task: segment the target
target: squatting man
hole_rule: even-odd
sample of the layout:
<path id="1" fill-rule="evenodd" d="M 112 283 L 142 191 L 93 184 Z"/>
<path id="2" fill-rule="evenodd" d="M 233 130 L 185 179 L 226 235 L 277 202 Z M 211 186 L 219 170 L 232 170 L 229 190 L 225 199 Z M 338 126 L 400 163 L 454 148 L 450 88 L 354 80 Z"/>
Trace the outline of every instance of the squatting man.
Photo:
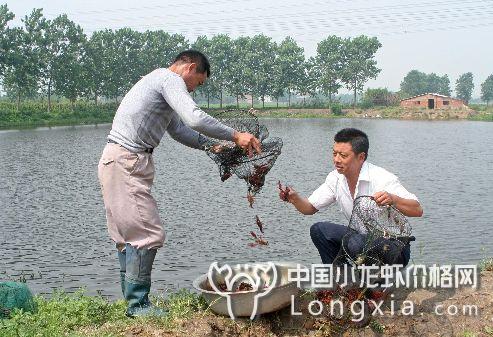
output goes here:
<path id="1" fill-rule="evenodd" d="M 368 136 L 360 130 L 352 128 L 346 128 L 339 131 L 334 137 L 333 152 L 333 162 L 335 169 L 329 173 L 324 183 L 307 198 L 300 195 L 291 186 L 287 193 L 280 191 L 280 199 L 291 203 L 301 213 L 305 215 L 312 215 L 336 202 L 349 222 L 352 213 L 354 200 L 359 196 L 368 195 L 373 197 L 378 206 L 393 206 L 406 216 L 413 217 L 422 217 L 423 211 L 417 197 L 405 189 L 395 175 L 382 168 L 372 164 L 367 161 L 369 146 Z M 348 226 L 326 221 L 316 223 L 310 227 L 311 238 L 321 257 L 323 264 L 332 264 L 339 253 L 344 236 L 350 230 Z M 395 264 L 407 265 L 410 257 L 410 247 L 408 242 L 402 250 Z M 348 247 L 353 252 L 361 251 L 362 247 Z M 363 241 L 355 240 L 354 245 L 363 244 Z"/>
<path id="2" fill-rule="evenodd" d="M 206 139 L 203 135 L 222 140 L 232 141 L 250 155 L 261 152 L 260 141 L 251 134 L 237 131 L 221 123 L 201 110 L 193 100 L 189 93 L 204 83 L 210 75 L 210 65 L 206 57 L 198 51 L 188 50 L 179 54 L 169 68 L 156 69 L 139 80 L 127 93 L 118 108 L 98 166 L 98 172 L 106 213 L 109 235 L 116 245 L 120 267 L 120 280 L 122 293 L 128 304 L 127 316 L 165 315 L 166 312 L 152 305 L 148 297 L 151 285 L 151 272 L 157 249 L 163 246 L 165 235 L 156 202 L 151 194 L 155 170 L 152 154 L 166 132 L 175 140 L 191 148 L 202 149 Z"/>

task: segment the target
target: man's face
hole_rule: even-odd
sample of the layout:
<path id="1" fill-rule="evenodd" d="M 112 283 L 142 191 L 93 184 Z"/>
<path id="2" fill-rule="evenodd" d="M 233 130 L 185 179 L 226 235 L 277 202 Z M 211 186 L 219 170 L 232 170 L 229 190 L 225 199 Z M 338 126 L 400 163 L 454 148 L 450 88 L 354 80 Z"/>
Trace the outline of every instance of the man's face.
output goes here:
<path id="1" fill-rule="evenodd" d="M 365 154 L 363 153 L 356 155 L 353 151 L 352 147 L 350 143 L 335 142 L 333 148 L 333 162 L 336 169 L 338 173 L 346 175 L 351 174 L 359 174 L 359 171 L 363 163 L 365 158 Z"/>
<path id="2" fill-rule="evenodd" d="M 188 92 L 192 92 L 199 86 L 205 83 L 205 82 L 207 78 L 207 72 L 201 73 L 197 72 L 196 69 L 196 65 L 195 63 L 191 63 L 186 68 L 182 75 L 182 77 L 187 87 Z"/>

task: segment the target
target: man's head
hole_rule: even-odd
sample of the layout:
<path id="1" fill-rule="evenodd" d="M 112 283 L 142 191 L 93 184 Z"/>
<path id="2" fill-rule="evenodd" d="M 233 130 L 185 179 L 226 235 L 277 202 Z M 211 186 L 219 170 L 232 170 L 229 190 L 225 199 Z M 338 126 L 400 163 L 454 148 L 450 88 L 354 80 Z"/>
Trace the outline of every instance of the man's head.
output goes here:
<path id="1" fill-rule="evenodd" d="M 338 172 L 345 175 L 352 174 L 358 174 L 362 166 L 368 155 L 369 143 L 367 135 L 363 132 L 354 128 L 346 128 L 341 130 L 334 136 L 333 157 L 334 165 Z"/>
<path id="2" fill-rule="evenodd" d="M 206 79 L 210 76 L 210 65 L 206 56 L 201 52 L 194 50 L 186 50 L 177 55 L 169 69 L 182 77 L 185 82 L 188 91 L 191 92 L 204 83 Z"/>

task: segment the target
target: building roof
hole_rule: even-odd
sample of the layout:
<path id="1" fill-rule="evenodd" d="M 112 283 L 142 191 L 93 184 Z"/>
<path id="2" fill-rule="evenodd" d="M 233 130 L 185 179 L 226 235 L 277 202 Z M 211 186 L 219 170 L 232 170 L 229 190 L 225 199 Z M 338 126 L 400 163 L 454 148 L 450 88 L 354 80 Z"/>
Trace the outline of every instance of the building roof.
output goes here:
<path id="1" fill-rule="evenodd" d="M 447 96 L 436 93 L 424 93 L 422 94 L 417 95 L 407 98 L 400 100 L 402 101 L 415 98 L 418 97 L 428 95 L 438 96 L 439 97 L 446 98 L 454 100 L 460 100 Z"/>

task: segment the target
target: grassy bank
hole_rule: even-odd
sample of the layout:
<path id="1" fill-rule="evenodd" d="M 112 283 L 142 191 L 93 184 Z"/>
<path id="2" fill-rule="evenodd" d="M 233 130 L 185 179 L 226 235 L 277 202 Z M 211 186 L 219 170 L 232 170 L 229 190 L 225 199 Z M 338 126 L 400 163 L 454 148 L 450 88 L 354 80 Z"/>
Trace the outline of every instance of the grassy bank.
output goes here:
<path id="1" fill-rule="evenodd" d="M 43 126 L 72 125 L 89 124 L 111 123 L 118 106 L 118 103 L 107 103 L 95 105 L 91 102 L 77 102 L 73 104 L 69 102 L 58 102 L 53 104 L 49 113 L 47 109 L 47 103 L 42 101 L 23 102 L 18 110 L 15 103 L 6 101 L 0 101 L 0 128 L 6 129 L 13 128 L 29 128 Z M 434 120 L 465 119 L 483 121 L 493 121 L 493 106 L 477 105 L 472 106 L 473 110 L 434 110 L 404 109 L 398 106 L 384 107 L 375 107 L 366 109 L 345 107 L 337 104 L 330 108 L 319 108 L 297 107 L 293 108 L 268 106 L 264 108 L 255 107 L 259 117 L 278 118 L 337 118 L 341 117 L 352 118 L 380 118 Z M 205 110 L 213 115 L 220 111 L 225 110 L 217 107 L 209 109 L 202 105 Z M 242 106 L 243 109 L 249 109 L 249 106 Z"/>
<path id="2" fill-rule="evenodd" d="M 197 294 L 184 290 L 170 295 L 166 298 L 153 298 L 156 305 L 169 311 L 169 315 L 164 318 L 140 318 L 132 319 L 125 317 L 125 303 L 121 300 L 112 303 L 99 296 L 87 296 L 82 291 L 72 294 L 54 292 L 49 299 L 36 295 L 37 312 L 33 313 L 14 311 L 9 319 L 0 320 L 0 337 L 36 336 L 45 337 L 69 336 L 74 337 L 90 336 L 97 337 L 129 336 L 148 337 L 153 336 L 186 337 L 222 336 L 226 337 L 266 337 L 285 336 L 296 337 L 305 336 L 322 337 L 340 335 L 340 327 L 335 326 L 333 321 L 323 315 L 314 317 L 307 310 L 309 302 L 314 299 L 313 293 L 309 292 L 303 293 L 298 299 L 295 311 L 303 313 L 298 316 L 292 316 L 290 307 L 274 313 L 263 315 L 253 321 L 246 319 L 238 319 L 233 321 L 228 317 L 218 316 L 212 313 L 203 299 Z M 493 303 L 490 296 L 493 291 L 493 258 L 481 260 L 479 266 L 481 272 L 478 290 L 470 287 L 454 289 L 448 288 L 410 289 L 401 287 L 393 290 L 391 300 L 387 299 L 382 308 L 384 315 L 375 316 L 372 323 L 364 328 L 354 327 L 344 333 L 344 336 L 376 336 L 443 335 L 471 337 L 476 336 L 493 336 Z M 437 315 L 434 310 L 439 303 L 443 308 L 456 306 L 461 307 L 474 304 L 480 308 L 479 315 L 451 315 L 447 317 Z M 404 300 L 416 303 L 416 312 L 412 315 L 393 315 L 392 306 L 401 307 Z"/>
<path id="3" fill-rule="evenodd" d="M 39 296 L 35 297 L 37 311 L 33 313 L 14 311 L 9 319 L 0 320 L 0 337 L 33 336 L 53 337 L 58 336 L 122 336 L 126 330 L 132 331 L 133 327 L 144 326 L 152 326 L 164 330 L 171 331 L 176 330 L 180 321 L 189 319 L 193 316 L 206 311 L 206 304 L 198 295 L 185 291 L 173 294 L 165 301 L 161 299 L 155 300 L 156 305 L 169 311 L 169 315 L 164 318 L 147 318 L 129 319 L 124 315 L 126 307 L 123 300 L 110 302 L 101 297 L 85 295 L 83 291 L 72 294 L 58 292 L 54 293 L 49 300 Z"/>
<path id="4" fill-rule="evenodd" d="M 117 107 L 117 103 L 109 103 L 97 105 L 87 102 L 78 102 L 73 104 L 69 102 L 55 103 L 52 106 L 50 112 L 48 112 L 47 103 L 38 101 L 28 102 L 22 103 L 18 110 L 15 103 L 4 101 L 0 101 L 0 128 L 25 128 L 43 126 L 72 125 L 107 123 L 112 121 Z"/>

